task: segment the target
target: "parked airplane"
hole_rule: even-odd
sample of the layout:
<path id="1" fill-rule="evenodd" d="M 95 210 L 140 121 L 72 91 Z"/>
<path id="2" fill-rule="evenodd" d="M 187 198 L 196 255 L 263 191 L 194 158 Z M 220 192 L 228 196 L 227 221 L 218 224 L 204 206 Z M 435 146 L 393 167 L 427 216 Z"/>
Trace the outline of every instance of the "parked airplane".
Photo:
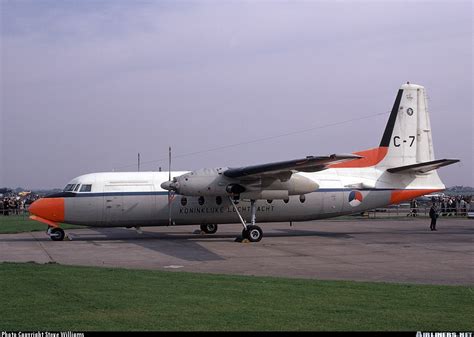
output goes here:
<path id="1" fill-rule="evenodd" d="M 304 221 L 334 217 L 355 213 L 400 202 L 445 189 L 435 169 L 460 161 L 453 159 L 434 160 L 430 122 L 424 87 L 408 83 L 402 85 L 398 92 L 379 147 L 350 154 L 334 154 L 326 156 L 311 156 L 300 159 L 235 168 L 204 169 L 188 172 L 114 172 L 86 174 L 73 179 L 68 183 L 63 192 L 47 196 L 36 201 L 29 208 L 31 218 L 49 225 L 48 233 L 52 240 L 64 240 L 65 233 L 60 227 L 60 223 L 64 223 L 102 227 L 131 227 L 199 224 L 204 233 L 216 233 L 218 224 L 242 222 L 242 236 L 252 242 L 260 241 L 263 236 L 262 229 L 256 225 L 256 218 L 261 222 Z"/>
<path id="2" fill-rule="evenodd" d="M 416 199 L 419 201 L 429 202 L 429 201 L 442 199 L 443 198 L 447 196 L 443 193 L 431 193 L 433 194 L 429 194 L 421 196 L 418 198 Z"/>

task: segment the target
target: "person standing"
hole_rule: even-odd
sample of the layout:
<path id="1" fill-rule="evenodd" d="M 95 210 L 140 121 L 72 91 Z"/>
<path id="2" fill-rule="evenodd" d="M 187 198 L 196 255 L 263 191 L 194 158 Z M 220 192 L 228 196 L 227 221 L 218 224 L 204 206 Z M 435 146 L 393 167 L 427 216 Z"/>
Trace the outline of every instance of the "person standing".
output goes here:
<path id="1" fill-rule="evenodd" d="M 413 217 L 416 217 L 417 215 L 417 211 L 418 203 L 416 199 L 413 199 L 412 202 L 412 209 Z"/>
<path id="2" fill-rule="evenodd" d="M 9 216 L 9 212 L 10 204 L 8 198 L 4 198 L 4 202 L 3 213 L 4 216 Z"/>
<path id="3" fill-rule="evenodd" d="M 443 198 L 441 204 L 441 210 L 442 216 L 446 216 L 447 214 L 447 210 L 446 212 L 447 205 L 446 198 Z"/>
<path id="4" fill-rule="evenodd" d="M 438 215 L 436 204 L 433 202 L 429 212 L 429 215 L 431 219 L 431 222 L 430 227 L 431 231 L 436 231 L 436 223 Z"/>

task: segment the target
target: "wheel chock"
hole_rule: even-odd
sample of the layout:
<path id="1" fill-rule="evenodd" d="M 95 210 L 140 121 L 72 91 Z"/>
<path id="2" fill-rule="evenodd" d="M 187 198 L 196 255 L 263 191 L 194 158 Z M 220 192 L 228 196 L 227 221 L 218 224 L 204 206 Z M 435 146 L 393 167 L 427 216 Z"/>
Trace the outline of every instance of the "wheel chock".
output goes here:
<path id="1" fill-rule="evenodd" d="M 237 237 L 234 242 L 245 243 L 249 243 L 250 241 L 248 239 L 240 237 Z"/>

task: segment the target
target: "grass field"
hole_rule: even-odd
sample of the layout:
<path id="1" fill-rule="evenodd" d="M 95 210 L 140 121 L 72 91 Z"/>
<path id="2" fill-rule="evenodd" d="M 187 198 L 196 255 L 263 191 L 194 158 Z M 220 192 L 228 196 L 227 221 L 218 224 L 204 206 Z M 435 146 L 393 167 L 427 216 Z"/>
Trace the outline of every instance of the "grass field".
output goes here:
<path id="1" fill-rule="evenodd" d="M 2 304 L 0 311 L 0 330 L 222 330 L 409 330 L 440 331 L 474 330 L 473 288 L 457 286 L 401 285 L 394 284 L 304 280 L 260 277 L 231 276 L 170 272 L 63 266 L 55 264 L 43 265 L 2 263 L 0 267 L 0 296 Z"/>
<path id="2" fill-rule="evenodd" d="M 36 221 L 30 220 L 26 214 L 24 215 L 12 215 L 6 216 L 0 215 L 0 234 L 17 233 L 23 232 L 40 231 L 47 231 L 47 225 Z M 63 224 L 60 226 L 64 229 L 79 228 L 84 228 L 81 226 Z"/>

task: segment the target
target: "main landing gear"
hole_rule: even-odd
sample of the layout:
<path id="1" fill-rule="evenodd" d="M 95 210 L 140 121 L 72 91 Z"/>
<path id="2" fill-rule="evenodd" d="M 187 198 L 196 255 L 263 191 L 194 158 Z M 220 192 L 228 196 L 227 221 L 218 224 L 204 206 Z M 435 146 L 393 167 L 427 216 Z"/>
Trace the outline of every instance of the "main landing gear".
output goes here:
<path id="1" fill-rule="evenodd" d="M 218 225 L 216 224 L 201 224 L 200 227 L 201 231 L 207 234 L 212 234 L 216 233 L 218 229 Z"/>
<path id="2" fill-rule="evenodd" d="M 64 240 L 65 236 L 65 234 L 64 230 L 58 227 L 48 227 L 47 233 L 53 241 L 60 241 Z"/>
<path id="3" fill-rule="evenodd" d="M 239 217 L 240 220 L 244 228 L 242 231 L 242 239 L 246 239 L 252 242 L 260 242 L 263 237 L 263 231 L 259 226 L 255 225 L 256 219 L 256 211 L 255 200 L 251 200 L 251 224 L 247 225 L 244 220 L 234 202 L 233 198 L 229 195 L 229 199 Z"/>

